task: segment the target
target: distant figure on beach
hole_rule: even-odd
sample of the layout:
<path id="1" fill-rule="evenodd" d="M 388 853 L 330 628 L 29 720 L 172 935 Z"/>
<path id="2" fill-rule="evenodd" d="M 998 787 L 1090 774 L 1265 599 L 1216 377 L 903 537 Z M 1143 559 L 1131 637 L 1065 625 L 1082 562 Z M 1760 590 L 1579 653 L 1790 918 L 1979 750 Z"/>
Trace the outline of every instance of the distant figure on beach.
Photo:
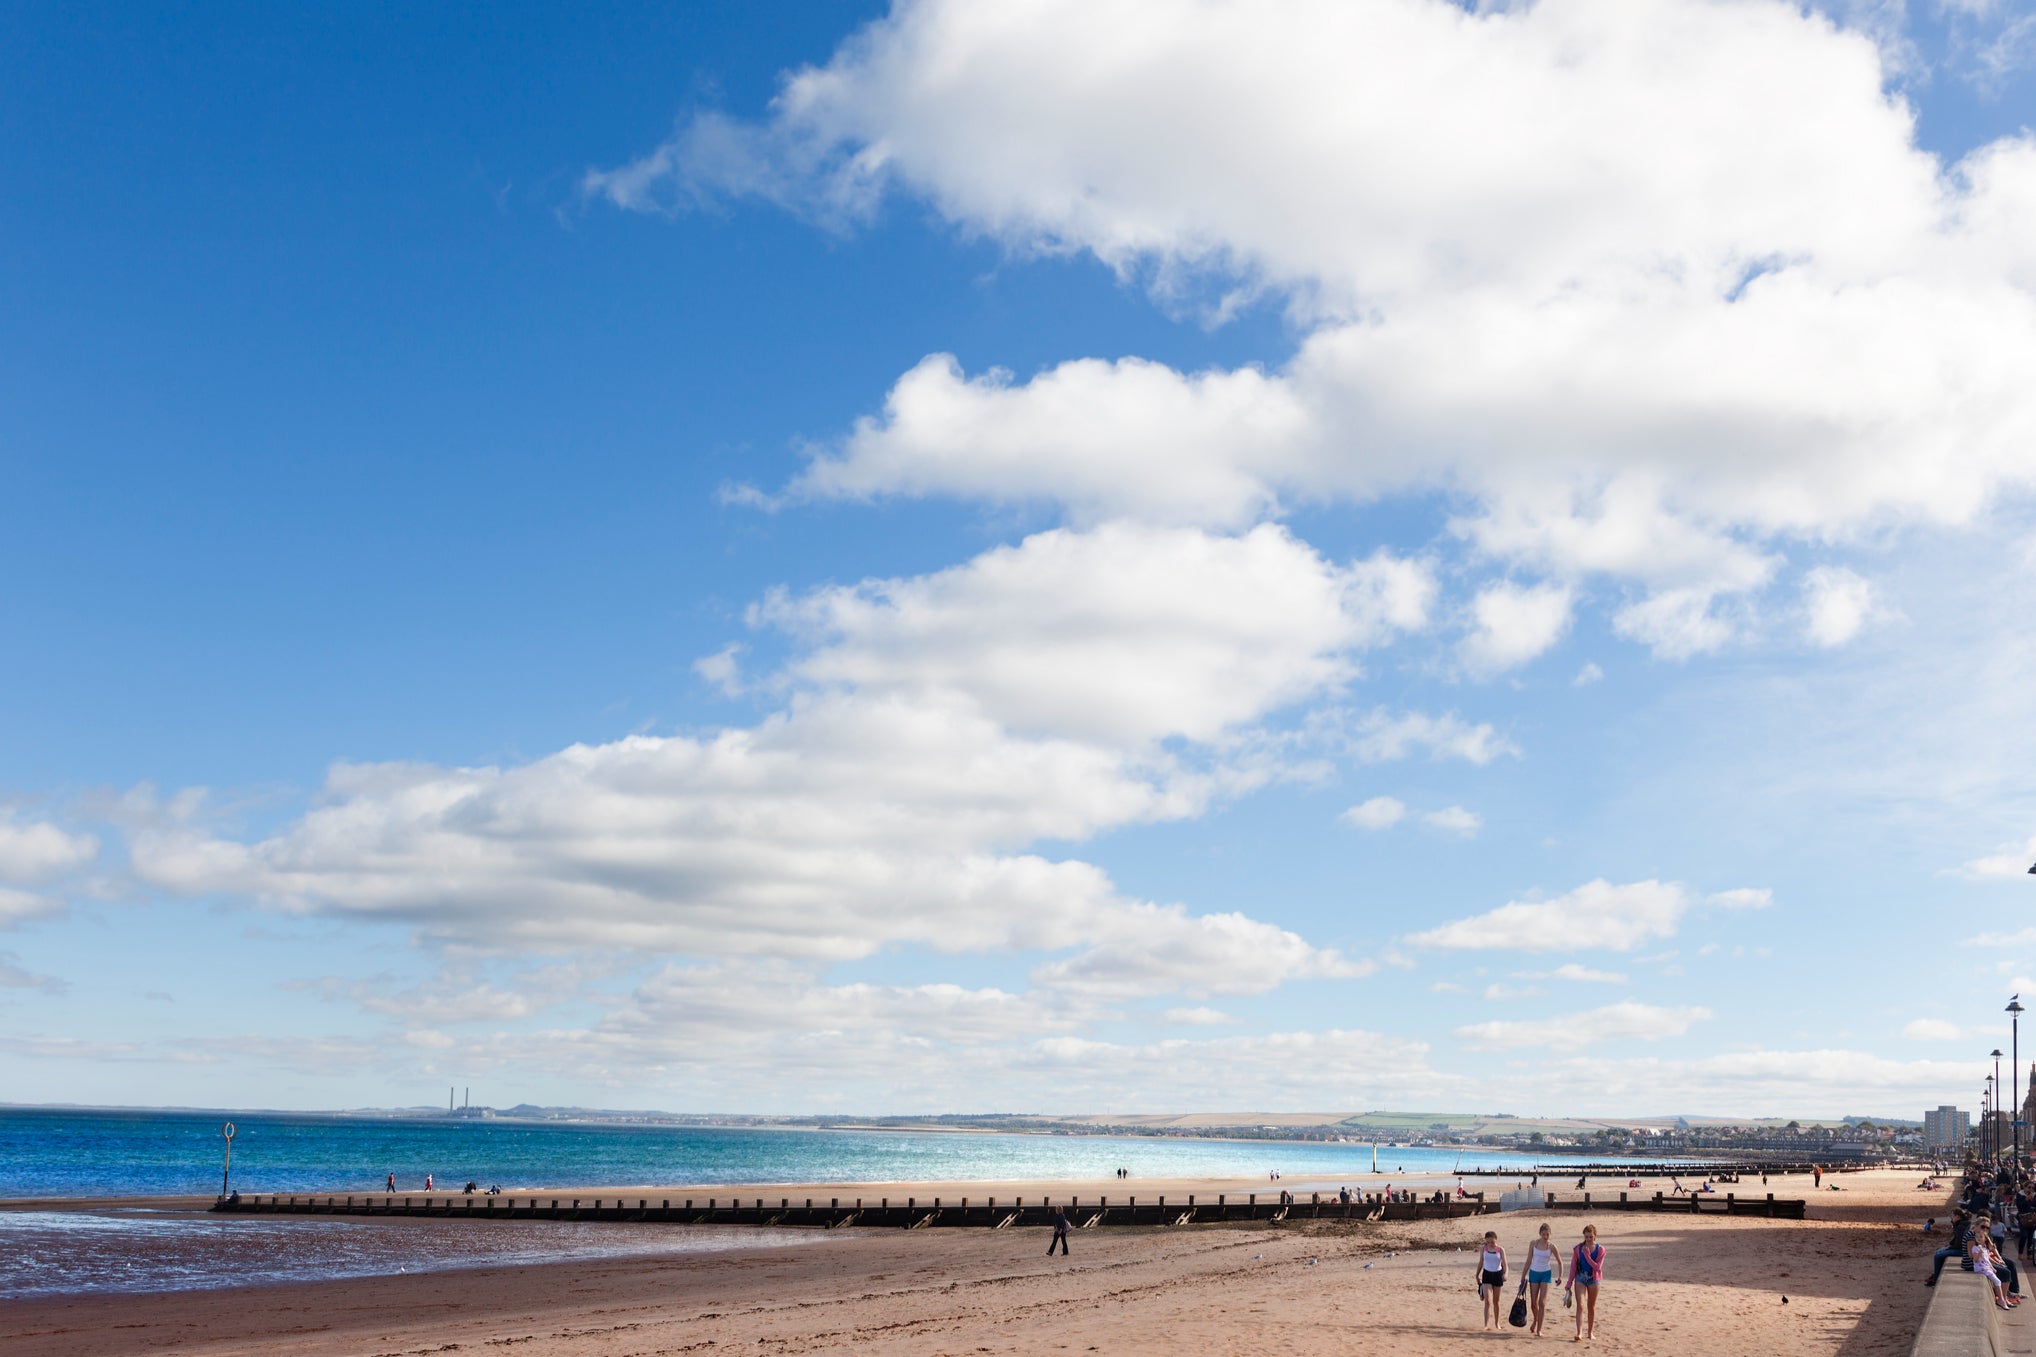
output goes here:
<path id="1" fill-rule="evenodd" d="M 395 1176 L 393 1172 L 387 1174 L 387 1190 L 391 1193 L 395 1192 Z"/>
<path id="2" fill-rule="evenodd" d="M 1053 1256 L 1056 1246 L 1064 1257 L 1068 1254 L 1068 1235 L 1071 1224 L 1064 1207 L 1056 1207 L 1053 1223 L 1053 1236 L 1047 1252 L 1049 1257 Z"/>
<path id="3" fill-rule="evenodd" d="M 435 1190 L 433 1175 L 427 1172 L 424 1186 L 424 1190 L 428 1192 Z"/>
<path id="4" fill-rule="evenodd" d="M 1573 1294 L 1576 1325 L 1575 1342 L 1595 1335 L 1595 1308 L 1603 1273 L 1605 1250 L 1596 1240 L 1596 1226 L 1585 1225 L 1582 1240 L 1574 1249 L 1569 1281 L 1565 1288 Z"/>
<path id="5" fill-rule="evenodd" d="M 1820 1165 L 1813 1165 L 1813 1190 L 1821 1186 L 1822 1171 Z"/>
<path id="6" fill-rule="evenodd" d="M 1552 1243 L 1552 1227 L 1545 1223 L 1540 1226 L 1537 1238 L 1530 1244 L 1526 1276 L 1531 1315 L 1530 1334 L 1540 1336 L 1545 1318 L 1548 1290 L 1552 1282 L 1562 1280 L 1559 1256 Z"/>
<path id="7" fill-rule="evenodd" d="M 1500 1330 L 1502 1323 L 1503 1294 L 1508 1270 L 1503 1248 L 1499 1245 L 1495 1231 L 1488 1231 L 1484 1234 L 1478 1262 L 1477 1283 L 1482 1305 L 1483 1330 L 1488 1331 Z"/>

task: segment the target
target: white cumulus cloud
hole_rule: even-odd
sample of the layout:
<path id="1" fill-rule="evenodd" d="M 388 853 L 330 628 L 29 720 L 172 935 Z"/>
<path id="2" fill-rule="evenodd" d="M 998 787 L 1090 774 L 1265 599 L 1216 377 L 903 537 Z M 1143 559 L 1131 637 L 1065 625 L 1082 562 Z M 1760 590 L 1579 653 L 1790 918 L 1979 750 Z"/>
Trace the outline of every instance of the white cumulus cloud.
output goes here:
<path id="1" fill-rule="evenodd" d="M 1510 902 L 1490 912 L 1412 935 L 1407 941 L 1418 946 L 1455 949 L 1501 949 L 1539 951 L 1598 949 L 1627 952 L 1649 941 L 1672 936 L 1695 898 L 1681 884 L 1647 880 L 1618 886 L 1600 879 L 1546 900 Z"/>
<path id="2" fill-rule="evenodd" d="M 1909 1021 L 1901 1030 L 1901 1034 L 1910 1040 L 1927 1041 L 1952 1041 L 1965 1039 L 1967 1032 L 1964 1027 L 1944 1020 L 1926 1018 Z"/>
<path id="3" fill-rule="evenodd" d="M 1023 378 L 933 355 L 899 378 L 878 412 L 817 453 L 792 491 L 815 496 L 936 495 L 1060 504 L 1078 523 L 1113 518 L 1238 529 L 1297 505 L 1438 490 L 1466 500 L 1459 530 L 1479 551 L 1558 579 L 1611 576 L 1616 630 L 1670 660 L 1718 651 L 1736 639 L 1785 554 L 1898 522 L 1966 523 L 1998 493 L 2036 479 L 2036 139 L 2007 137 L 1948 165 L 1917 145 L 1912 109 L 1889 89 L 1899 47 L 1783 0 L 1562 0 L 1470 7 L 1430 0 L 1150 6 L 1130 0 L 1038 0 L 1016 5 L 904 0 L 820 65 L 794 72 L 761 122 L 701 117 L 636 162 L 587 176 L 586 191 L 622 207 L 672 211 L 722 195 L 753 195 L 850 222 L 895 192 L 1018 252 L 1087 253 L 1150 287 L 1166 305 L 1224 311 L 1255 294 L 1283 297 L 1305 337 L 1284 365 L 1182 372 L 1137 356 L 1074 359 Z M 1548 635 L 1552 606 L 1532 626 L 1483 628 L 1466 659 L 1500 666 Z M 1824 592 L 1813 610 L 1815 638 L 1844 632 L 1846 591 Z"/>
<path id="4" fill-rule="evenodd" d="M 1407 809 L 1403 802 L 1389 796 L 1378 796 L 1345 810 L 1340 818 L 1352 825 L 1363 829 L 1375 831 L 1389 828 L 1398 823 L 1406 816 Z"/>
<path id="5" fill-rule="evenodd" d="M 63 872 L 87 865 L 97 857 L 100 845 L 94 835 L 66 831 L 46 821 L 24 820 L 13 814 L 0 811 L 0 882 L 23 886 L 44 882 Z"/>
<path id="6" fill-rule="evenodd" d="M 1482 827 L 1482 816 L 1463 807 L 1454 805 L 1426 813 L 1422 816 L 1423 823 L 1433 829 L 1463 837 L 1474 837 Z"/>
<path id="7" fill-rule="evenodd" d="M 1868 581 L 1849 569 L 1831 566 L 1820 566 L 1806 572 L 1803 583 L 1806 633 L 1813 644 L 1827 648 L 1842 646 L 1854 638 L 1877 612 L 1875 591 Z"/>
<path id="8" fill-rule="evenodd" d="M 1515 668 L 1541 655 L 1559 641 L 1572 622 L 1572 591 L 1564 585 L 1548 583 L 1530 587 L 1503 580 L 1479 590 L 1471 604 L 1474 627 L 1461 644 L 1462 661 L 1475 673 L 1491 675 Z"/>

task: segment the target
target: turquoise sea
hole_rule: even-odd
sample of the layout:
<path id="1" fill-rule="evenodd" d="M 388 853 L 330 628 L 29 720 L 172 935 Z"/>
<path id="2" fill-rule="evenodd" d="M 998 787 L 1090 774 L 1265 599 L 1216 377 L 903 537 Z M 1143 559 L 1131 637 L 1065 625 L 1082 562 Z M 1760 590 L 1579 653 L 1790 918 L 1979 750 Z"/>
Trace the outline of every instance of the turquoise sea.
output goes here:
<path id="1" fill-rule="evenodd" d="M 373 1193 L 394 1173 L 402 1191 L 420 1190 L 427 1172 L 442 1190 L 473 1181 L 510 1188 L 712 1184 L 1097 1179 L 1125 1167 L 1138 1179 L 1281 1174 L 1280 1187 L 1327 1191 L 1371 1169 L 1371 1145 L 1130 1137 L 754 1129 L 286 1114 L 0 1109 L 0 1199 L 208 1195 L 220 1190 L 223 1120 L 234 1122 L 232 1186 L 247 1193 Z M 536 1221 L 475 1225 L 460 1221 L 222 1216 L 164 1206 L 69 1209 L 51 1201 L 49 1208 L 0 1210 L 0 1299 L 100 1292 L 159 1292 L 530 1263 L 571 1258 L 659 1255 L 757 1247 L 831 1247 L 840 1235 L 822 1231 Z M 1381 1146 L 1382 1171 L 1435 1174 L 1456 1167 L 1533 1167 L 1529 1156 Z"/>
<path id="2" fill-rule="evenodd" d="M 233 1187 L 252 1193 L 379 1192 L 393 1171 L 402 1190 L 419 1190 L 428 1172 L 440 1187 L 472 1181 L 509 1188 L 571 1186 L 1097 1179 L 1127 1167 L 1135 1178 L 1282 1175 L 1284 1179 L 1328 1182 L 1370 1171 L 1370 1144 L 1127 1137 L 725 1128 L 287 1114 L 0 1109 L 0 1198 L 216 1193 L 220 1187 L 222 1119 L 234 1121 Z M 1531 1157 L 1503 1152 L 1380 1147 L 1382 1172 L 1437 1173 L 1453 1168 L 1530 1166 Z"/>

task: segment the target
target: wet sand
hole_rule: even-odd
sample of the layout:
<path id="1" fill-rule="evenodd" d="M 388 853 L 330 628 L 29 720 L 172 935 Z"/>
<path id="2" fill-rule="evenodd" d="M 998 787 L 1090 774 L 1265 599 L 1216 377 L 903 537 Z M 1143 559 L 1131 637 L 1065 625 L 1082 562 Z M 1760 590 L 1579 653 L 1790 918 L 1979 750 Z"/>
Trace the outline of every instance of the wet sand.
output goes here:
<path id="1" fill-rule="evenodd" d="M 0 1348 L 79 1357 L 142 1352 L 333 1354 L 506 1350 L 535 1357 L 703 1352 L 928 1354 L 953 1353 L 1443 1353 L 1475 1344 L 1569 1344 L 1568 1315 L 1552 1303 L 1547 1338 L 1481 1333 L 1471 1250 L 1484 1228 L 1496 1228 L 1515 1262 L 1544 1215 L 1529 1211 L 1479 1219 L 1400 1225 L 1289 1224 L 1077 1231 L 1070 1259 L 1046 1259 L 1046 1230 L 842 1231 L 824 1247 L 585 1261 L 163 1295 L 108 1295 L 17 1301 L 0 1308 Z M 1809 1221 L 1567 1211 L 1547 1215 L 1565 1249 L 1589 1218 L 1608 1251 L 1596 1349 L 1633 1354 L 1904 1354 L 1930 1294 L 1921 1284 L 1933 1240 L 1919 1234 L 1924 1215 L 1946 1216 L 1948 1194 L 1916 1192 L 1916 1172 L 1839 1175 L 1840 1192 L 1815 1195 Z M 1199 1183 L 918 1185 L 725 1189 L 746 1196 L 1127 1196 L 1204 1190 Z M 1778 1196 L 1810 1195 L 1804 1178 L 1770 1184 Z M 710 1189 L 656 1189 L 701 1197 Z"/>

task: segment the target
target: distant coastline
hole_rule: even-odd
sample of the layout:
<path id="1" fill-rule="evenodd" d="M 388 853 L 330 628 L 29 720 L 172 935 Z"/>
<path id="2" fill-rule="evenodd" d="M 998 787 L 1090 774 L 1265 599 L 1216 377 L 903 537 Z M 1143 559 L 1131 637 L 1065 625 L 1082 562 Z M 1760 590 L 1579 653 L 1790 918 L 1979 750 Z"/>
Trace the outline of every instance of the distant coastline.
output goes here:
<path id="1" fill-rule="evenodd" d="M 519 1104 L 509 1107 L 308 1109 L 152 1107 L 0 1103 L 0 1112 L 90 1117 L 267 1118 L 290 1122 L 384 1122 L 399 1125 L 529 1125 L 758 1132 L 787 1131 L 951 1136 L 1106 1137 L 1177 1141 L 1370 1146 L 1619 1158 L 1690 1154 L 1865 1159 L 1914 1153 L 1920 1145 L 1920 1123 L 1889 1117 L 1734 1120 L 1726 1117 L 1534 1118 L 1497 1114 L 1399 1112 L 1088 1114 L 1054 1117 L 1017 1113 L 870 1115 L 695 1113 Z"/>

